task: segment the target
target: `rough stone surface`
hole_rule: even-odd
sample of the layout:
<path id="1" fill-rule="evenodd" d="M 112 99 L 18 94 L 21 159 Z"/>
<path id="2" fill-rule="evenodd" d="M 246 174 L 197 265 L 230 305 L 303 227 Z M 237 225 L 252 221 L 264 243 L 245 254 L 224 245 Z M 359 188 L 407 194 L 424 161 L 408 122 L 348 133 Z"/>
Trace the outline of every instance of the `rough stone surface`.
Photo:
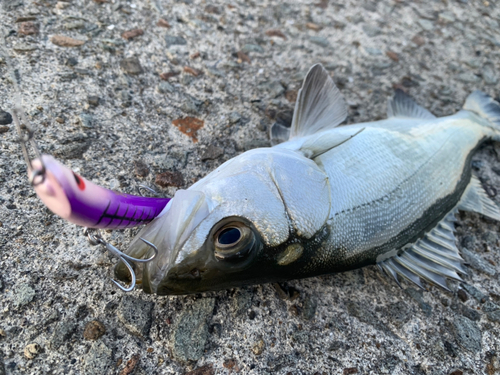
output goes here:
<path id="1" fill-rule="evenodd" d="M 88 375 L 99 374 L 107 374 L 110 369 L 112 365 L 112 350 L 105 345 L 104 343 L 100 342 L 94 342 L 91 347 L 84 359 L 83 367 L 84 373 Z"/>
<path id="2" fill-rule="evenodd" d="M 172 334 L 172 350 L 174 355 L 178 360 L 186 362 L 199 360 L 203 354 L 209 331 L 207 321 L 211 315 L 214 308 L 215 299 L 211 298 L 202 298 L 194 303 L 189 310 L 182 313 L 176 326 Z"/>
<path id="3" fill-rule="evenodd" d="M 155 188 L 161 196 L 172 197 L 178 187 L 154 185 L 156 176 L 168 170 L 182 173 L 185 188 L 248 148 L 270 146 L 268 131 L 274 121 L 290 125 L 296 92 L 310 66 L 322 62 L 333 77 L 348 105 L 348 124 L 369 121 L 386 117 L 386 101 L 396 87 L 403 88 L 421 105 L 439 117 L 457 112 L 471 91 L 479 89 L 499 99 L 500 45 L 500 8 L 497 1 L 346 1 L 302 0 L 296 1 L 260 0 L 219 3 L 200 0 L 168 1 L 90 1 L 86 0 L 58 1 L 0 0 L 1 42 L 16 68 L 22 99 L 39 147 L 96 184 L 135 195 L 138 182 Z M 401 289 L 373 267 L 340 274 L 287 282 L 299 296 L 281 299 L 271 284 L 190 296 L 149 296 L 138 290 L 124 296 L 110 281 L 112 262 L 101 247 L 90 247 L 80 228 L 48 212 L 29 185 L 14 125 L 0 126 L 0 278 L 0 333 L 0 374 L 45 374 L 120 373 L 135 353 L 141 358 L 132 374 L 197 374 L 244 374 L 342 374 L 345 369 L 357 369 L 358 374 L 433 375 L 462 371 L 466 375 L 497 372 L 500 330 L 498 311 L 487 303 L 500 304 L 499 256 L 499 224 L 474 213 L 458 213 L 457 244 L 471 265 L 463 277 L 481 296 L 455 282 L 448 283 L 452 293 L 427 285 L 419 300 L 404 290 L 416 287 L 403 281 Z M 173 356 L 173 332 L 201 297 L 216 300 L 206 320 L 207 332 L 200 358 L 187 364 Z M 474 171 L 498 205 L 500 182 L 499 143 L 487 143 L 476 152 Z M 118 317 L 123 297 L 154 304 L 149 335 L 138 338 Z M 0 57 L 0 110 L 12 113 L 15 95 L 11 78 L 7 74 L 4 55 Z M 103 237 L 125 250 L 137 230 L 103 232 Z M 86 324 L 96 318 L 106 326 L 106 334 L 93 342 L 82 338 Z M 204 123 L 192 138 L 172 122 L 190 116 Z M 37 294 L 27 305 L 16 305 L 16 287 L 27 283 Z M 78 47 L 58 47 L 50 41 L 55 34 L 86 42 Z M 120 67 L 120 61 L 133 57 L 139 59 L 142 73 L 130 74 Z M 43 348 L 32 361 L 23 356 L 25 346 L 36 341 Z M 20 22 L 36 22 L 39 33 L 24 35 L 17 32 Z M 305 319 L 308 295 L 318 297 L 314 318 Z M 129 41 L 121 37 L 123 31 L 143 28 L 144 34 Z M 82 112 L 91 115 L 93 127 L 83 128 L 77 119 Z M 218 148 L 212 157 L 202 161 L 202 151 L 208 144 Z M 185 65 L 205 73 L 196 77 L 183 71 Z M 256 357 L 252 349 L 262 339 L 263 351 Z M 136 315 L 150 307 L 134 302 Z M 241 371 L 223 367 L 232 358 Z M 142 160 L 149 170 L 135 167 L 133 160 Z M 240 120 L 230 125 L 232 113 L 239 113 Z M 265 34 L 277 29 L 287 38 Z M 104 360 L 88 366 L 99 352 Z M 465 301 L 455 294 L 461 288 L 468 297 Z M 160 73 L 179 72 L 163 81 Z M 422 301 L 433 310 L 429 316 L 423 308 Z M 466 341 L 469 330 L 476 339 Z M 398 62 L 386 52 L 397 54 Z"/>
<path id="4" fill-rule="evenodd" d="M 72 337 L 75 332 L 77 328 L 77 322 L 71 319 L 67 319 L 58 322 L 50 341 L 50 347 L 55 350 L 60 348 L 64 344 Z"/>
<path id="5" fill-rule="evenodd" d="M 15 287 L 14 294 L 15 292 L 14 298 L 15 304 L 18 306 L 22 306 L 26 305 L 31 302 L 34 298 L 36 293 L 35 291 L 30 284 L 24 283 Z"/>
<path id="6" fill-rule="evenodd" d="M 481 332 L 479 328 L 476 323 L 465 317 L 458 316 L 454 321 L 455 335 L 458 345 L 465 349 L 473 352 L 477 352 L 481 350 Z"/>
<path id="7" fill-rule="evenodd" d="M 127 296 L 124 296 L 121 301 L 117 313 L 119 319 L 129 331 L 136 335 L 148 337 L 152 322 L 152 312 L 154 307 L 154 303 L 149 301 L 145 301 L 141 299 Z"/>

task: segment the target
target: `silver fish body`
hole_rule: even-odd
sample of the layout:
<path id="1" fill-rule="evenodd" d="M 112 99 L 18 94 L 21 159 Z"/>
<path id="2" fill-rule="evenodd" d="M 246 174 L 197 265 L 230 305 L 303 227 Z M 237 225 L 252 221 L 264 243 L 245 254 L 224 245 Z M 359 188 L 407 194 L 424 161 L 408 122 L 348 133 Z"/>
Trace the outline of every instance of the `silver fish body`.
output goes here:
<path id="1" fill-rule="evenodd" d="M 346 109 L 337 89 L 324 69 L 318 64 L 310 70 L 299 93 L 291 129 L 274 128 L 272 138 L 290 138 L 274 147 L 251 150 L 228 161 L 186 190 L 178 191 L 162 214 L 140 232 L 127 253 L 133 256 L 147 256 L 148 249 L 137 238 L 142 237 L 156 244 L 160 251 L 157 259 L 144 267 L 141 275 L 143 288 L 147 293 L 182 294 L 341 272 L 376 263 L 397 281 L 402 277 L 419 285 L 421 278 L 446 288 L 446 279 L 460 279 L 460 273 L 465 271 L 453 237 L 454 212 L 459 209 L 475 211 L 500 220 L 499 208 L 486 196 L 477 180 L 471 173 L 470 159 L 477 147 L 486 139 L 498 139 L 500 132 L 500 106 L 485 94 L 476 91 L 469 97 L 463 110 L 452 116 L 437 118 L 400 92 L 390 101 L 387 120 L 336 127 L 345 119 Z M 119 278 L 126 279 L 126 272 L 122 264 L 114 270 Z"/>

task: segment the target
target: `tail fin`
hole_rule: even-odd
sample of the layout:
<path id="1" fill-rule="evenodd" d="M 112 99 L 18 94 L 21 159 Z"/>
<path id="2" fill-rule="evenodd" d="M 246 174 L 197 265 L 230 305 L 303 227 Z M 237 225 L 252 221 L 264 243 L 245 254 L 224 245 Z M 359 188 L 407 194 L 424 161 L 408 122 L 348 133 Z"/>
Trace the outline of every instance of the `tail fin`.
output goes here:
<path id="1" fill-rule="evenodd" d="M 496 101 L 491 97 L 481 91 L 475 91 L 468 96 L 465 103 L 463 108 L 466 110 L 472 111 L 488 121 L 498 130 L 500 130 L 500 103 Z"/>

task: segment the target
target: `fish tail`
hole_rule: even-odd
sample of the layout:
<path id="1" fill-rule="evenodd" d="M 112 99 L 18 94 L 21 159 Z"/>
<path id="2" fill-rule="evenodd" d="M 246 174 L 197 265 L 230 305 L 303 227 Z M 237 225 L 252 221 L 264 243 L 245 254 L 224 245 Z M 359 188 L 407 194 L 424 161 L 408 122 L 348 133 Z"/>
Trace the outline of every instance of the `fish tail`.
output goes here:
<path id="1" fill-rule="evenodd" d="M 494 138 L 496 140 L 500 140 L 500 103 L 488 95 L 483 92 L 478 90 L 479 91 L 475 91 L 468 96 L 464 105 L 463 109 L 471 111 L 475 113 L 488 121 L 494 129 L 498 134 Z"/>

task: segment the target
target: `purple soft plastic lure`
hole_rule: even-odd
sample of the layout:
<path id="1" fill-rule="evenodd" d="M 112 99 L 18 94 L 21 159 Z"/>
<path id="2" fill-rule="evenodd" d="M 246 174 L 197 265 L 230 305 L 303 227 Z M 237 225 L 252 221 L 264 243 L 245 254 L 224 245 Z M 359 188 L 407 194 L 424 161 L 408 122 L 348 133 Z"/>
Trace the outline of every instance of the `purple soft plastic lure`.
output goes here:
<path id="1" fill-rule="evenodd" d="M 146 224 L 160 215 L 170 199 L 166 198 L 143 197 L 120 193 L 100 187 L 78 175 L 49 155 L 42 155 L 43 164 L 38 158 L 32 162 L 32 170 L 29 174 L 40 172 L 44 169 L 42 181 L 33 184 L 37 195 L 49 209 L 62 218 L 78 225 L 90 228 L 100 228 L 113 229 L 128 228 Z"/>

